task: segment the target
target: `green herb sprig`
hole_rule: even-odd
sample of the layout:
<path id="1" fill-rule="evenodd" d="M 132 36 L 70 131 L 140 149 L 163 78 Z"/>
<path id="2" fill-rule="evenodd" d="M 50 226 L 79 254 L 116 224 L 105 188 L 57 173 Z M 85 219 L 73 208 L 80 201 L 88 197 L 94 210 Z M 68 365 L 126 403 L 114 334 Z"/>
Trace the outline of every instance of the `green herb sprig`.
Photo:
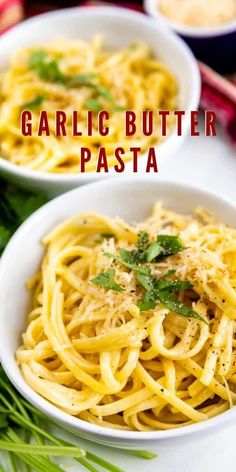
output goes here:
<path id="1" fill-rule="evenodd" d="M 206 323 L 206 320 L 185 304 L 180 301 L 176 295 L 182 291 L 193 289 L 192 283 L 186 280 L 182 281 L 175 279 L 169 279 L 175 275 L 175 270 L 170 270 L 162 278 L 153 277 L 151 271 L 151 264 L 160 262 L 165 258 L 176 254 L 185 249 L 179 236 L 167 235 L 158 235 L 155 242 L 151 242 L 148 233 L 141 231 L 136 244 L 136 249 L 129 251 L 120 247 L 118 251 L 119 256 L 106 252 L 105 255 L 111 258 L 116 262 L 134 271 L 137 280 L 144 290 L 144 295 L 143 300 L 139 300 L 137 304 L 141 311 L 148 311 L 155 308 L 158 303 L 178 314 L 189 318 L 193 318 Z M 114 271 L 116 269 L 109 269 Z"/>
<path id="2" fill-rule="evenodd" d="M 138 238 L 136 245 L 137 249 L 132 251 L 131 252 L 133 256 L 134 260 L 142 262 L 158 262 L 168 256 L 176 254 L 184 249 L 184 247 L 179 237 L 174 235 L 158 235 L 155 242 L 150 242 L 149 235 L 145 232 L 141 232 Z"/>
<path id="3" fill-rule="evenodd" d="M 31 53 L 28 63 L 30 68 L 34 70 L 41 79 L 50 82 L 54 83 L 65 84 L 68 82 L 68 78 L 60 71 L 59 64 L 59 58 L 51 58 L 46 51 L 39 49 L 41 50 L 36 50 Z"/>
<path id="4" fill-rule="evenodd" d="M 44 49 L 40 49 L 32 52 L 29 58 L 29 67 L 43 80 L 48 82 L 61 84 L 69 88 L 85 87 L 91 89 L 92 93 L 92 97 L 86 100 L 85 103 L 86 108 L 92 111 L 98 112 L 104 108 L 100 100 L 103 97 L 107 102 L 113 112 L 122 110 L 123 108 L 116 104 L 112 95 L 108 88 L 97 83 L 97 76 L 94 72 L 71 75 L 64 74 L 59 67 L 60 57 L 56 58 L 51 57 Z"/>
<path id="5" fill-rule="evenodd" d="M 173 294 L 181 291 L 188 290 L 193 288 L 193 284 L 187 280 L 183 281 L 177 280 L 168 280 L 166 273 L 163 277 L 159 278 L 144 276 L 142 274 L 138 274 L 137 277 L 138 280 L 145 290 L 144 300 L 137 303 L 141 311 L 145 311 L 156 308 L 155 307 L 158 302 L 170 310 L 176 313 L 189 318 L 194 318 L 198 320 L 206 323 L 206 320 L 200 316 L 197 312 L 193 310 L 183 303 Z"/>
<path id="6" fill-rule="evenodd" d="M 92 279 L 90 281 L 94 284 L 104 288 L 113 290 L 118 292 L 122 292 L 125 290 L 118 284 L 117 284 L 114 278 L 115 274 L 115 269 L 108 269 L 107 271 L 103 272 L 102 271 L 99 275 Z"/>
<path id="7" fill-rule="evenodd" d="M 105 252 L 105 256 L 109 257 L 117 262 L 122 265 L 137 272 L 140 272 L 146 274 L 150 274 L 150 269 L 141 264 L 140 261 L 135 258 L 133 252 L 131 251 L 127 251 L 126 249 L 120 248 L 118 252 L 119 252 L 119 256 L 115 256 L 114 254 L 107 252 Z"/>
<path id="8" fill-rule="evenodd" d="M 21 110 L 32 110 L 36 109 L 41 106 L 44 100 L 45 100 L 45 96 L 43 95 L 39 95 L 30 101 L 24 103 L 21 108 L 23 109 Z"/>

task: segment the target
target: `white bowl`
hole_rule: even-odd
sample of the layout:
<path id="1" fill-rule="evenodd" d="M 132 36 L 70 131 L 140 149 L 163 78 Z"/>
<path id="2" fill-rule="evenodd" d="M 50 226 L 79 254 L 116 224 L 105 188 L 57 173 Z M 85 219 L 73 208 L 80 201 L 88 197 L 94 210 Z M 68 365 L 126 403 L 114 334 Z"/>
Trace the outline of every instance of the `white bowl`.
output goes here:
<path id="1" fill-rule="evenodd" d="M 15 360 L 15 351 L 19 345 L 29 302 L 29 295 L 25 288 L 25 281 L 36 272 L 42 259 L 43 249 L 40 243 L 43 236 L 56 225 L 68 217 L 90 210 L 101 212 L 113 217 L 119 216 L 130 222 L 142 220 L 149 214 L 155 201 L 162 200 L 166 206 L 184 213 L 191 213 L 195 207 L 201 205 L 212 211 L 220 218 L 230 225 L 235 225 L 236 217 L 236 206 L 209 192 L 189 187 L 184 184 L 176 184 L 165 182 L 158 182 L 154 179 L 139 178 L 137 179 L 111 179 L 106 181 L 93 183 L 71 191 L 59 197 L 47 204 L 27 220 L 15 234 L 6 249 L 0 261 L 0 352 L 1 362 L 10 379 L 17 389 L 24 397 L 56 422 L 62 424 L 68 429 L 88 439 L 111 446 L 131 448 L 155 448 L 177 445 L 201 436 L 211 431 L 215 431 L 236 421 L 236 409 L 234 408 L 214 418 L 204 422 L 168 431 L 138 432 L 120 431 L 97 426 L 76 418 L 65 413 L 34 392 L 25 382 Z"/>
<path id="2" fill-rule="evenodd" d="M 176 136 L 175 132 L 158 146 L 157 158 L 167 157 L 177 150 L 182 143 L 189 129 L 189 111 L 198 109 L 200 92 L 200 81 L 198 68 L 195 60 L 191 52 L 184 42 L 163 26 L 159 25 L 148 16 L 124 8 L 108 7 L 83 7 L 57 11 L 37 16 L 22 23 L 0 38 L 0 70 L 5 69 L 12 54 L 21 47 L 47 41 L 58 36 L 65 36 L 71 38 L 81 38 L 89 40 L 97 33 L 103 33 L 107 46 L 115 49 L 121 48 L 136 41 L 143 41 L 147 43 L 158 57 L 172 70 L 179 83 L 179 109 L 186 110 L 186 116 L 183 121 L 183 133 L 181 137 Z M 0 172 L 8 178 L 21 185 L 35 190 L 40 189 L 49 194 L 58 194 L 82 184 L 105 176 L 94 172 L 83 174 L 48 174 L 36 171 L 27 170 L 22 167 L 17 166 L 0 157 Z M 131 165 L 127 164 L 126 169 L 127 174 L 131 172 Z M 142 157 L 140 161 L 147 162 Z"/>

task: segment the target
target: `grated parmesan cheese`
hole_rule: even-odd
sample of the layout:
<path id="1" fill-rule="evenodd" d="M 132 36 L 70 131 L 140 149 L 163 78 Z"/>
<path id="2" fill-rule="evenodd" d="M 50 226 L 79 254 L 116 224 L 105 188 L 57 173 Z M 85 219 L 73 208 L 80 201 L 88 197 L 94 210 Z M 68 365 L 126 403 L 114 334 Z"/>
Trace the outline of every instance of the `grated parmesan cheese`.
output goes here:
<path id="1" fill-rule="evenodd" d="M 160 0 L 158 4 L 160 12 L 171 20 L 184 25 L 200 27 L 215 26 L 229 22 L 236 18 L 236 0 L 164 0 Z"/>

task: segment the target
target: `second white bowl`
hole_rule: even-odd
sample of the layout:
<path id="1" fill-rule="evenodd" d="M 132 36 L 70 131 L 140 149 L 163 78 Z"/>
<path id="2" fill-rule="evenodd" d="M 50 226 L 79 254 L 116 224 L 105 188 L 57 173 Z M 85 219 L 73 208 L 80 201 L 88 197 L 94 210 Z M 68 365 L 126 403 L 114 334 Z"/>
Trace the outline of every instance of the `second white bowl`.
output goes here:
<path id="1" fill-rule="evenodd" d="M 200 80 L 197 64 L 191 52 L 184 42 L 166 28 L 158 24 L 151 18 L 143 14 L 122 8 L 112 7 L 85 7 L 81 8 L 72 8 L 44 14 L 35 17 L 22 23 L 0 38 L 0 69 L 2 70 L 6 68 L 13 53 L 20 48 L 48 41 L 55 37 L 62 36 L 89 40 L 98 33 L 104 35 L 106 46 L 117 50 L 134 42 L 141 41 L 148 44 L 156 56 L 167 65 L 176 77 L 179 85 L 179 109 L 186 111 L 186 116 L 183 120 L 182 136 L 178 137 L 174 131 L 158 148 L 158 159 L 166 158 L 175 152 L 182 143 L 189 129 L 189 111 L 198 109 L 200 92 Z M 42 190 L 50 195 L 55 195 L 102 177 L 111 175 L 114 171 L 107 174 L 88 173 L 84 174 L 48 174 L 36 171 L 31 171 L 15 165 L 0 157 L 0 172 L 15 183 L 34 190 Z M 129 163 L 126 167 L 128 174 L 132 169 Z M 141 157 L 140 161 L 144 161 Z"/>

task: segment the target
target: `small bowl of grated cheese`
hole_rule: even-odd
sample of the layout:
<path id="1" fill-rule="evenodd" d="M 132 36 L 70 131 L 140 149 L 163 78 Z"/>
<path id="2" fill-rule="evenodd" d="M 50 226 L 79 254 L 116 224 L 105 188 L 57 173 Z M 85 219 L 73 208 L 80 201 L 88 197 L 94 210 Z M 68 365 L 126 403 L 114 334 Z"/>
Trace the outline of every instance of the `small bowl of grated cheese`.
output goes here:
<path id="1" fill-rule="evenodd" d="M 152 16 L 158 21 L 165 24 L 183 37 L 193 51 L 197 58 L 208 64 L 216 70 L 222 73 L 226 73 L 235 72 L 236 42 L 236 0 L 208 0 L 207 2 L 204 0 L 144 0 L 146 12 Z"/>

